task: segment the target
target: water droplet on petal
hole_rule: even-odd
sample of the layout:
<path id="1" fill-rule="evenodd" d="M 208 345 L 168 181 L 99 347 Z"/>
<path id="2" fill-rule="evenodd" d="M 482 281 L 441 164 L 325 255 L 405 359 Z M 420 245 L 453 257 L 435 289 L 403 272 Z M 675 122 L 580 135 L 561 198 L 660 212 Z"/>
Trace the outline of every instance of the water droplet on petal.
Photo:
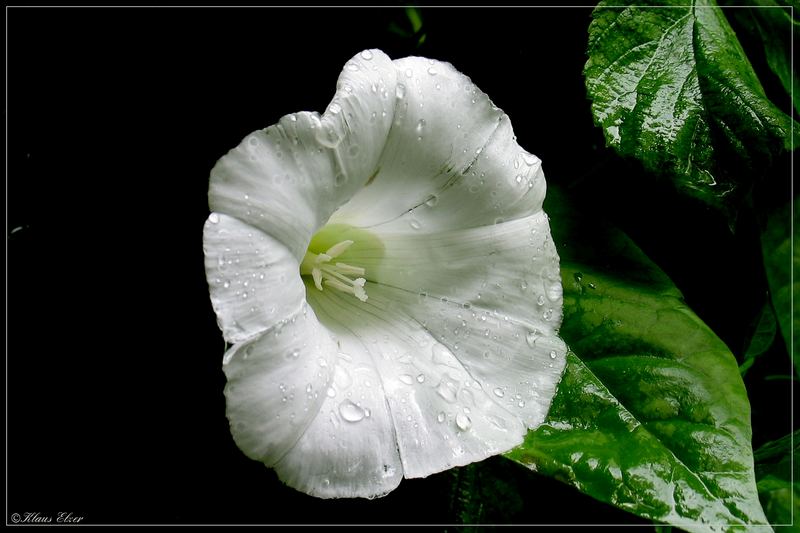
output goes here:
<path id="1" fill-rule="evenodd" d="M 418 383 L 422 383 L 425 381 L 425 377 L 424 374 L 419 374 L 416 378 L 416 379 Z"/>
<path id="2" fill-rule="evenodd" d="M 498 387 L 493 390 L 493 391 L 496 396 L 500 398 L 504 397 L 504 391 L 499 387 Z"/>
<path id="3" fill-rule="evenodd" d="M 555 359 L 557 356 L 557 352 L 553 350 L 553 351 L 550 352 L 550 357 L 551 359 Z"/>
<path id="4" fill-rule="evenodd" d="M 437 421 L 440 423 L 444 422 L 446 416 L 444 412 L 439 412 L 437 416 Z"/>
<path id="5" fill-rule="evenodd" d="M 534 347 L 535 344 L 540 335 L 538 331 L 534 330 L 529 332 L 526 335 L 526 340 L 527 344 L 531 347 Z"/>
<path id="6" fill-rule="evenodd" d="M 438 196 L 436 195 L 432 195 L 430 196 L 429 196 L 425 203 L 428 207 L 433 207 L 437 205 L 439 200 Z"/>
<path id="7" fill-rule="evenodd" d="M 361 55 L 362 59 L 369 61 L 370 60 L 373 58 L 373 55 L 371 51 L 369 50 L 365 50 L 361 52 Z"/>
<path id="8" fill-rule="evenodd" d="M 349 422 L 353 422 L 353 423 L 361 421 L 365 416 L 365 411 L 348 399 L 347 399 L 339 404 L 339 412 L 343 419 Z"/>
<path id="9" fill-rule="evenodd" d="M 456 424 L 458 428 L 462 431 L 466 431 L 470 428 L 472 423 L 470 418 L 466 415 L 462 413 L 456 414 Z"/>
<path id="10" fill-rule="evenodd" d="M 336 396 L 336 392 L 334 388 L 330 387 L 329 386 L 326 393 L 329 398 L 332 398 Z"/>
<path id="11" fill-rule="evenodd" d="M 328 110 L 333 114 L 335 115 L 341 112 L 342 109 L 340 105 L 336 102 L 332 102 L 329 106 Z"/>
<path id="12" fill-rule="evenodd" d="M 442 380 L 436 388 L 437 393 L 446 401 L 450 403 L 455 403 L 457 398 L 457 394 L 458 386 L 448 377 L 450 376 L 445 375 Z"/>
<path id="13" fill-rule="evenodd" d="M 213 224 L 217 224 L 219 221 L 219 216 L 216 214 L 218 213 L 211 213 L 209 216 L 209 222 Z"/>
<path id="14" fill-rule="evenodd" d="M 396 87 L 396 98 L 401 100 L 405 97 L 405 93 L 406 89 L 404 85 L 399 83 Z"/>
<path id="15" fill-rule="evenodd" d="M 407 385 L 412 385 L 414 381 L 413 377 L 407 374 L 403 374 L 398 377 L 400 381 Z"/>
<path id="16" fill-rule="evenodd" d="M 418 230 L 421 228 L 421 224 L 418 220 L 414 219 L 411 219 L 409 222 L 410 227 L 413 229 Z"/>

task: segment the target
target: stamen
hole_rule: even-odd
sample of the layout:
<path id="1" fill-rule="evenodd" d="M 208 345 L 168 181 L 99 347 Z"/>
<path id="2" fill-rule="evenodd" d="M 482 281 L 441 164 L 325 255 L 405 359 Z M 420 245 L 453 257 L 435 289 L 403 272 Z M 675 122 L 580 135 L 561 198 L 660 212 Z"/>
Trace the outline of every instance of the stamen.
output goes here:
<path id="1" fill-rule="evenodd" d="M 353 288 L 337 280 L 333 279 L 326 279 L 324 282 L 326 286 L 330 286 L 331 287 L 339 290 L 346 293 L 354 293 Z"/>
<path id="2" fill-rule="evenodd" d="M 346 240 L 336 244 L 327 250 L 326 254 L 332 258 L 334 258 L 340 255 L 355 242 L 351 240 Z"/>
<path id="3" fill-rule="evenodd" d="M 322 273 L 320 269 L 318 268 L 314 268 L 311 273 L 314 281 L 315 286 L 318 290 L 322 291 Z"/>
<path id="4" fill-rule="evenodd" d="M 352 266 L 344 263 L 336 263 L 336 266 L 339 272 L 346 274 L 352 274 L 361 276 L 365 275 L 365 271 L 366 272 L 364 268 Z"/>
<path id="5" fill-rule="evenodd" d="M 326 253 L 314 254 L 311 250 L 307 252 L 300 266 L 301 275 L 311 274 L 316 288 L 322 292 L 323 285 L 353 295 L 363 302 L 368 298 L 364 287 L 367 280 L 363 277 L 359 277 L 354 280 L 347 276 L 363 276 L 367 273 L 364 268 L 342 263 L 331 264 L 330 260 L 344 253 L 355 241 L 346 240 L 336 244 L 328 249 Z"/>

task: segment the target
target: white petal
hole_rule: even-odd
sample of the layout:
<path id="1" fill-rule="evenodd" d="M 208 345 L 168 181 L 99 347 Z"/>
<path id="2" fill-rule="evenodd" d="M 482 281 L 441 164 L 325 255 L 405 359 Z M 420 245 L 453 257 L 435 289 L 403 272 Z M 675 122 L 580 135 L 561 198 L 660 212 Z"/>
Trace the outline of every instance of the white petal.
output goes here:
<path id="1" fill-rule="evenodd" d="M 332 381 L 319 413 L 298 442 L 275 467 L 280 478 L 292 487 L 312 495 L 325 498 L 358 497 L 372 498 L 384 495 L 395 488 L 404 476 L 398 453 L 394 430 L 385 399 L 380 376 L 362 346 L 352 346 L 349 331 L 339 338 L 342 352 L 337 359 Z"/>
<path id="2" fill-rule="evenodd" d="M 223 366 L 227 379 L 226 389 L 227 413 L 233 436 L 238 446 L 247 456 L 271 466 L 278 462 L 295 444 L 319 411 L 329 384 L 337 348 L 327 331 L 321 327 L 312 310 L 305 307 L 295 316 L 285 320 L 255 338 L 234 346 L 225 355 Z"/>
<path id="3" fill-rule="evenodd" d="M 546 185 L 540 159 L 521 148 L 518 144 L 507 115 L 503 115 L 502 120 L 481 153 L 469 168 L 454 177 L 439 189 L 432 182 L 428 185 L 425 202 L 410 206 L 402 215 L 376 227 L 374 231 L 424 233 L 484 226 L 528 216 L 541 210 L 546 190 Z"/>
<path id="4" fill-rule="evenodd" d="M 556 335 L 562 316 L 562 289 L 558 266 L 558 256 L 551 238 L 547 216 L 541 211 L 530 216 L 491 226 L 424 234 L 403 233 L 379 234 L 382 250 L 371 250 L 366 242 L 361 248 L 354 246 L 348 259 L 366 268 L 370 282 L 367 288 L 371 303 L 379 305 L 381 297 L 393 302 L 397 309 L 414 318 L 459 357 L 489 393 L 501 389 L 497 395 L 508 406 L 517 406 L 516 412 L 530 428 L 541 423 L 548 409 L 565 361 L 566 346 Z"/>
<path id="5" fill-rule="evenodd" d="M 408 210 L 423 203 L 433 194 L 445 188 L 470 167 L 484 148 L 504 115 L 470 80 L 449 64 L 417 57 L 410 57 L 394 61 L 397 74 L 396 107 L 393 125 L 378 165 L 379 171 L 373 182 L 362 190 L 334 216 L 333 220 L 363 227 L 378 224 L 398 217 Z"/>
<path id="6" fill-rule="evenodd" d="M 453 354 L 488 396 L 520 420 L 529 428 L 536 428 L 545 420 L 566 362 L 566 346 L 547 323 L 543 328 L 535 318 L 510 315 L 503 310 L 464 306 L 456 301 L 444 300 L 428 296 L 421 297 L 400 289 L 377 285 L 369 287 L 371 300 L 378 306 L 387 301 L 417 321 L 425 324 L 425 329 Z"/>
<path id="7" fill-rule="evenodd" d="M 239 220 L 223 214 L 212 213 L 204 225 L 204 244 L 206 272 L 212 304 L 225 340 L 233 344 L 244 340 L 299 312 L 305 298 L 305 288 L 299 274 L 299 263 L 283 244 L 259 230 Z"/>
<path id="8" fill-rule="evenodd" d="M 369 285 L 369 301 L 362 303 L 347 295 L 331 291 L 312 293 L 310 297 L 323 323 L 335 332 L 344 349 L 367 368 L 371 368 L 381 381 L 372 385 L 380 387 L 387 403 L 405 477 L 422 477 L 456 466 L 464 465 L 510 449 L 523 441 L 525 428 L 521 420 L 496 402 L 496 398 L 482 388 L 480 384 L 453 355 L 448 348 L 436 340 L 418 322 L 398 311 L 395 302 L 384 297 L 379 286 Z"/>
<path id="9" fill-rule="evenodd" d="M 373 51 L 370 61 L 359 54 L 349 62 L 339 79 L 336 95 L 325 114 L 302 112 L 283 117 L 278 124 L 251 134 L 219 161 L 211 172 L 209 202 L 212 211 L 229 214 L 255 226 L 286 245 L 297 259 L 301 260 L 313 233 L 325 224 L 333 211 L 352 196 L 373 175 L 393 117 L 392 100 L 388 93 L 394 90 L 394 69 L 389 58 L 379 51 Z"/>

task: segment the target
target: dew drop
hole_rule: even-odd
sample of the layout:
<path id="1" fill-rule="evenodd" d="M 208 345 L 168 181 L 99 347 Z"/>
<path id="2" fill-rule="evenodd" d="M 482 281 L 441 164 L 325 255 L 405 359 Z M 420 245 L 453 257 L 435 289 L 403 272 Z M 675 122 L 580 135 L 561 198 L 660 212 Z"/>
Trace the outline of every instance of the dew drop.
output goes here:
<path id="1" fill-rule="evenodd" d="M 425 203 L 428 207 L 433 207 L 437 205 L 439 200 L 438 196 L 436 195 L 432 195 L 430 196 L 429 196 Z"/>
<path id="2" fill-rule="evenodd" d="M 353 423 L 361 421 L 365 416 L 365 411 L 348 399 L 346 399 L 339 404 L 339 412 L 343 419 Z"/>
<path id="3" fill-rule="evenodd" d="M 336 102 L 332 102 L 329 106 L 328 111 L 329 109 L 330 113 L 335 115 L 341 112 L 342 109 L 340 105 Z"/>
<path id="4" fill-rule="evenodd" d="M 423 383 L 425 380 L 426 379 L 424 374 L 419 374 L 416 378 L 417 382 L 419 383 Z"/>
<path id="5" fill-rule="evenodd" d="M 420 134 L 422 133 L 426 124 L 426 122 L 424 119 L 420 119 L 416 127 L 416 131 L 419 135 Z"/>
<path id="6" fill-rule="evenodd" d="M 213 224 L 217 224 L 219 221 L 219 216 L 216 214 L 218 213 L 211 213 L 209 216 L 209 222 Z"/>
<path id="7" fill-rule="evenodd" d="M 361 52 L 361 56 L 363 59 L 368 61 L 372 59 L 373 57 L 373 55 L 371 51 L 369 50 L 365 50 Z"/>
<path id="8" fill-rule="evenodd" d="M 525 402 L 522 400 L 520 400 L 517 404 L 517 405 L 519 408 L 523 408 L 525 406 Z"/>
<path id="9" fill-rule="evenodd" d="M 443 423 L 446 417 L 444 412 L 439 412 L 437 416 L 437 420 L 439 423 Z"/>
<path id="10" fill-rule="evenodd" d="M 404 85 L 399 83 L 396 87 L 396 92 L 395 94 L 397 99 L 402 100 L 405 96 L 406 89 Z"/>
<path id="11" fill-rule="evenodd" d="M 446 374 L 445 376 L 436 388 L 437 394 L 449 403 L 455 403 L 457 398 L 457 391 L 458 387 Z"/>
<path id="12" fill-rule="evenodd" d="M 230 282 L 226 280 L 223 284 L 223 287 L 227 289 L 228 288 L 230 287 Z"/>
<path id="13" fill-rule="evenodd" d="M 534 347 L 537 339 L 540 337 L 538 330 L 534 330 L 529 332 L 526 335 L 526 340 L 527 344 L 531 347 Z"/>
<path id="14" fill-rule="evenodd" d="M 399 376 L 399 380 L 403 383 L 407 385 L 412 385 L 414 381 L 414 379 L 411 375 L 405 374 L 403 374 Z"/>
<path id="15" fill-rule="evenodd" d="M 421 228 L 421 224 L 418 220 L 414 219 L 411 219 L 409 222 L 410 227 L 413 229 L 418 230 Z"/>
<path id="16" fill-rule="evenodd" d="M 336 392 L 334 388 L 330 387 L 329 386 L 326 393 L 329 398 L 333 398 L 336 396 Z"/>
<path id="17" fill-rule="evenodd" d="M 433 76 L 437 75 L 437 72 L 435 68 L 433 67 L 429 67 L 427 71 L 429 75 Z"/>
<path id="18" fill-rule="evenodd" d="M 498 387 L 494 389 L 493 392 L 496 396 L 500 398 L 504 397 L 504 391 L 499 387 Z"/>
<path id="19" fill-rule="evenodd" d="M 405 74 L 407 78 L 411 78 L 413 76 L 413 72 L 412 69 L 409 68 L 405 70 Z"/>
<path id="20" fill-rule="evenodd" d="M 539 295 L 537 299 L 537 302 L 539 306 L 540 306 L 544 305 L 545 301 L 545 299 L 544 295 Z"/>
<path id="21" fill-rule="evenodd" d="M 555 359 L 557 356 L 556 350 L 555 352 L 554 350 L 550 352 L 550 357 L 551 359 Z"/>
<path id="22" fill-rule="evenodd" d="M 563 293 L 561 283 L 557 279 L 546 284 L 545 293 L 547 297 L 550 301 L 557 301 L 561 299 Z"/>
<path id="23" fill-rule="evenodd" d="M 456 414 L 456 424 L 458 428 L 462 431 L 466 431 L 470 428 L 472 423 L 470 418 L 466 415 L 462 413 Z"/>

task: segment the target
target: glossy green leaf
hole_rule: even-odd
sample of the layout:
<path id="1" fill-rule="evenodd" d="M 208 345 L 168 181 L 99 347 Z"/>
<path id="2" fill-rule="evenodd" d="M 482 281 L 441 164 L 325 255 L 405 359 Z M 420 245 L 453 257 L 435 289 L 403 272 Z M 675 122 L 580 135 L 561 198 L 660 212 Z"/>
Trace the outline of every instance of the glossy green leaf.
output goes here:
<path id="1" fill-rule="evenodd" d="M 792 226 L 791 205 L 787 203 L 784 207 L 771 213 L 767 219 L 766 224 L 761 236 L 764 262 L 773 304 L 780 330 L 789 353 L 794 355 L 800 348 L 800 336 L 792 341 L 792 329 L 800 332 L 800 314 L 792 315 L 792 298 L 800 302 L 800 279 L 792 274 L 800 272 L 800 245 L 792 246 Z M 796 211 L 794 218 L 795 228 L 800 221 L 800 217 Z"/>
<path id="2" fill-rule="evenodd" d="M 751 445 L 750 407 L 735 358 L 722 341 L 686 306 L 674 285 L 626 236 L 593 220 L 580 221 L 579 210 L 568 208 L 551 187 L 545 209 L 551 214 L 554 238 L 561 256 L 565 318 L 560 333 L 573 350 L 546 423 L 528 434 L 525 443 L 507 456 L 547 475 L 554 476 L 592 496 L 643 517 L 694 531 L 726 529 L 729 524 L 762 524 L 766 522 L 756 492 Z"/>
<path id="3" fill-rule="evenodd" d="M 589 31 L 588 60 L 584 71 L 587 89 L 596 123 L 602 127 L 607 143 L 623 155 L 638 158 L 647 170 L 668 176 L 680 190 L 733 216 L 737 202 L 749 189 L 754 180 L 771 161 L 776 152 L 790 146 L 791 119 L 768 100 L 747 58 L 721 10 L 710 0 L 672 0 L 648 7 L 651 2 L 601 2 L 594 11 Z"/>
<path id="4" fill-rule="evenodd" d="M 800 483 L 792 480 L 792 458 L 794 457 L 795 465 L 800 457 L 800 430 L 782 438 L 764 445 L 755 452 L 757 484 L 760 498 L 767 516 L 772 525 L 790 525 L 792 521 L 800 519 Z M 795 524 L 793 530 L 800 530 L 800 525 Z"/>
<path id="5" fill-rule="evenodd" d="M 772 309 L 772 305 L 768 302 L 762 309 L 758 317 L 751 337 L 745 350 L 742 364 L 740 366 L 740 372 L 743 377 L 751 366 L 755 363 L 756 359 L 768 351 L 775 339 L 777 327 L 775 315 Z"/>
<path id="6" fill-rule="evenodd" d="M 800 78 L 792 67 L 792 42 L 800 32 L 800 24 L 792 18 L 791 4 L 785 1 L 767 0 L 743 1 L 725 1 L 723 5 L 740 6 L 745 6 L 747 9 L 735 9 L 728 12 L 728 16 L 733 15 L 745 29 L 749 33 L 762 43 L 767 64 L 780 81 L 787 95 L 793 98 L 793 106 L 800 113 L 800 90 L 792 95 L 792 83 L 796 87 L 800 87 Z M 797 16 L 798 2 L 794 2 L 795 13 Z"/>

